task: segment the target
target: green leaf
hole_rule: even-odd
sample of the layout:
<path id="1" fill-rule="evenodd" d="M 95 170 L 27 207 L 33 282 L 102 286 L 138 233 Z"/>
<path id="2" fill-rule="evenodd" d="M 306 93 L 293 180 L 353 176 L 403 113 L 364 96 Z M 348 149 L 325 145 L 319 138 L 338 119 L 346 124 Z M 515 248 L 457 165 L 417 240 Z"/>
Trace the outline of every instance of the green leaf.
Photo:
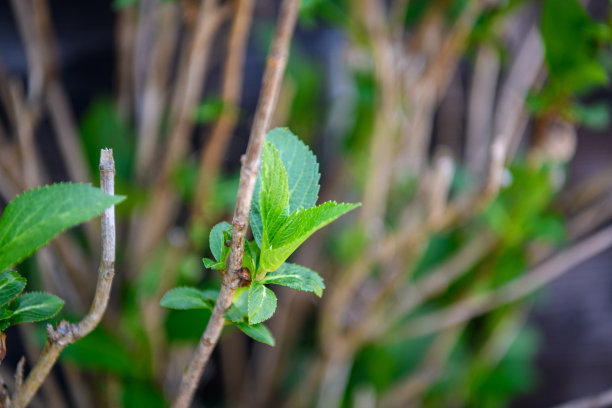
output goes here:
<path id="1" fill-rule="evenodd" d="M 0 220 L 0 271 L 18 263 L 63 231 L 87 220 L 97 215 L 107 208 L 122 201 L 124 197 L 107 195 L 101 190 L 86 184 L 59 183 L 30 190 L 22 194 L 9 203 Z"/>
<path id="2" fill-rule="evenodd" d="M 277 128 L 270 131 L 267 136 L 267 140 L 279 151 L 280 158 L 287 172 L 290 199 L 289 202 L 289 212 L 293 212 L 298 209 L 303 208 L 309 208 L 314 206 L 318 197 L 320 173 L 316 157 L 302 141 L 287 128 Z"/>
<path id="3" fill-rule="evenodd" d="M 254 281 L 249 288 L 248 295 L 248 316 L 249 324 L 252 325 L 263 322 L 271 317 L 276 309 L 277 301 L 275 294 L 261 283 L 257 281 Z"/>
<path id="4" fill-rule="evenodd" d="M 6 270 L 0 274 L 0 309 L 4 308 L 10 302 L 14 299 L 22 292 L 26 285 L 26 279 L 24 278 L 15 271 L 10 270 Z"/>
<path id="5" fill-rule="evenodd" d="M 206 268 L 209 269 L 219 270 L 220 271 L 225 269 L 225 263 L 219 262 L 217 262 L 211 259 L 207 258 L 203 258 L 202 260 Z"/>
<path id="6" fill-rule="evenodd" d="M 225 316 L 231 323 L 247 335 L 255 340 L 269 345 L 274 347 L 274 340 L 268 329 L 261 323 L 252 325 L 248 325 L 248 290 L 245 288 L 239 288 L 236 292 L 233 303 L 228 310 Z"/>
<path id="7" fill-rule="evenodd" d="M 337 203 L 330 201 L 313 208 L 298 210 L 290 216 L 282 226 L 276 226 L 277 230 L 271 240 L 267 239 L 267 234 L 264 232 L 260 258 L 260 269 L 266 272 L 273 271 L 279 268 L 284 261 L 310 236 L 319 229 L 325 226 L 344 214 L 359 206 L 360 204 Z"/>
<path id="8" fill-rule="evenodd" d="M 274 338 L 266 326 L 262 323 L 251 325 L 245 322 L 231 322 L 235 326 L 248 336 L 252 338 L 257 341 L 261 342 L 270 346 L 274 346 L 275 344 Z"/>
<path id="9" fill-rule="evenodd" d="M 35 322 L 48 319 L 56 315 L 64 305 L 63 300 L 51 294 L 42 292 L 30 292 L 17 297 L 17 299 L 11 303 L 9 308 L 14 312 L 9 321 L 9 325 L 13 325 L 26 322 Z"/>
<path id="10" fill-rule="evenodd" d="M 178 310 L 201 309 L 208 309 L 212 310 L 215 301 L 218 295 L 218 292 L 214 290 L 202 290 L 192 287 L 179 287 L 170 290 L 165 294 L 160 303 L 164 307 Z"/>
<path id="11" fill-rule="evenodd" d="M 230 248 L 224 245 L 227 237 L 226 231 L 231 230 L 232 225 L 224 221 L 215 225 L 211 230 L 209 236 L 209 246 L 212 253 L 216 260 L 220 262 L 225 261 L 222 257 L 225 248 Z"/>
<path id="12" fill-rule="evenodd" d="M 316 158 L 307 146 L 303 143 L 287 128 L 276 128 L 267 133 L 267 140 L 277 149 L 281 161 L 286 171 L 289 191 L 289 201 L 288 214 L 300 208 L 309 208 L 315 205 L 319 190 L 319 168 Z M 251 226 L 255 240 L 260 246 L 262 241 L 263 227 L 259 198 L 260 198 L 262 172 L 260 172 L 254 191 L 251 215 Z M 264 158 L 262 166 L 266 163 Z"/>
<path id="13" fill-rule="evenodd" d="M 315 271 L 300 265 L 288 263 L 283 263 L 279 269 L 274 272 L 268 273 L 263 280 L 262 283 L 267 284 L 276 284 L 286 286 L 296 290 L 313 292 L 321 298 L 323 290 L 325 287 L 323 280 Z"/>
<path id="14" fill-rule="evenodd" d="M 585 90 L 597 85 L 607 84 L 608 80 L 606 72 L 597 59 L 601 29 L 590 17 L 578 0 L 546 0 L 542 11 L 541 32 L 545 49 L 545 57 L 550 76 L 551 82 L 562 89 L 562 91 L 571 93 Z"/>
<path id="15" fill-rule="evenodd" d="M 261 179 L 261 190 L 259 196 L 259 200 L 263 229 L 262 242 L 273 239 L 274 233 L 286 222 L 288 215 L 289 191 L 287 175 L 283 163 L 281 162 L 278 150 L 271 143 L 266 142 L 264 147 L 263 160 L 260 173 Z"/>

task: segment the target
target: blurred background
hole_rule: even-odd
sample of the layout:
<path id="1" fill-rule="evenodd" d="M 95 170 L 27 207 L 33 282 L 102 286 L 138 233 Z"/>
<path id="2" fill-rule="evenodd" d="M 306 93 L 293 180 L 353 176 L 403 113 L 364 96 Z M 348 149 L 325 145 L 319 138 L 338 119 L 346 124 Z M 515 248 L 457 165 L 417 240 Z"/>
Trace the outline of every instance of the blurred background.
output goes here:
<path id="1" fill-rule="evenodd" d="M 193 406 L 226 407 L 543 407 L 612 389 L 612 166 L 612 143 L 609 126 L 612 18 L 607 0 L 303 0 L 273 127 L 286 125 L 316 153 L 321 166 L 321 199 L 363 203 L 363 207 L 311 238 L 293 258 L 323 275 L 327 288 L 322 298 L 275 288 L 280 307 L 269 324 L 277 346 L 265 346 L 228 327 L 205 372 Z M 238 183 L 239 160 L 246 146 L 280 2 L 271 0 L 13 0 L 0 3 L 0 206 L 26 189 L 56 181 L 96 182 L 99 148 L 113 147 L 116 163 L 116 192 L 129 198 L 118 207 L 117 277 L 106 319 L 91 335 L 68 347 L 32 406 L 73 407 L 166 407 L 208 319 L 207 311 L 167 311 L 158 302 L 169 288 L 187 284 L 209 289 L 220 286 L 220 274 L 205 270 L 200 259 L 209 255 L 207 233 L 218 220 L 230 221 Z M 67 301 L 61 318 L 78 319 L 91 303 L 99 255 L 96 221 L 62 235 L 17 269 L 28 277 L 30 288 L 51 291 Z M 7 357 L 0 371 L 10 390 L 13 370 L 21 355 L 27 355 L 26 371 L 46 339 L 42 324 L 7 329 Z"/>

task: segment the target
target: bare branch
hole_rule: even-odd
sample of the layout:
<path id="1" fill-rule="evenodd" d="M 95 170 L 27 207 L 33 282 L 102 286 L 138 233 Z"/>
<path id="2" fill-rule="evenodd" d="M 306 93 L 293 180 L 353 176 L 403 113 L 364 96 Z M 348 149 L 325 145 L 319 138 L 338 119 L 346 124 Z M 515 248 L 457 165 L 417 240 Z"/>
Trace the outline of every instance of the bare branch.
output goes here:
<path id="1" fill-rule="evenodd" d="M 458 302 L 446 309 L 426 315 L 412 321 L 404 332 L 402 337 L 417 337 L 438 331 L 462 323 L 489 311 L 520 299 L 534 292 L 579 264 L 612 246 L 612 226 L 609 226 L 583 240 L 572 247 L 553 256 L 528 272 L 523 276 L 509 283 L 494 291 Z"/>
<path id="2" fill-rule="evenodd" d="M 238 107 L 242 86 L 242 79 L 247 42 L 250 29 L 254 0 L 236 0 L 237 7 L 231 29 L 228 47 L 228 53 L 225 62 L 222 93 L 222 100 L 223 104 L 222 111 L 201 154 L 197 186 L 194 201 L 194 210 L 196 218 L 202 213 L 203 207 L 208 200 L 208 196 L 217 177 L 220 165 L 235 126 L 238 116 Z"/>
<path id="3" fill-rule="evenodd" d="M 245 236 L 248 228 L 249 216 L 253 192 L 257 175 L 260 165 L 260 158 L 265 138 L 277 101 L 287 62 L 290 42 L 295 27 L 300 0 L 284 0 L 282 6 L 271 50 L 268 57 L 258 104 L 246 153 L 243 159 L 239 187 L 232 225 L 232 239 L 231 248 L 227 263 L 227 268 L 219 295 L 209 321 L 187 370 L 183 376 L 177 398 L 174 403 L 174 408 L 188 408 L 204 368 L 220 335 L 225 322 L 224 314 L 231 304 L 234 294 L 240 283 L 238 273 L 242 267 Z"/>
<path id="4" fill-rule="evenodd" d="M 22 387 L 16 391 L 13 397 L 13 408 L 19 408 L 26 407 L 49 373 L 63 349 L 91 332 L 98 325 L 107 307 L 114 275 L 115 251 L 115 226 L 114 205 L 102 212 L 101 219 L 102 251 L 102 257 L 99 269 L 97 288 L 90 311 L 80 322 L 71 324 L 65 321 L 61 321 L 55 330 L 49 324 L 47 327 L 48 339 L 39 359 L 26 379 Z M 100 176 L 101 188 L 106 194 L 114 195 L 114 178 L 115 170 L 112 149 L 105 149 L 101 151 L 100 166 Z"/>

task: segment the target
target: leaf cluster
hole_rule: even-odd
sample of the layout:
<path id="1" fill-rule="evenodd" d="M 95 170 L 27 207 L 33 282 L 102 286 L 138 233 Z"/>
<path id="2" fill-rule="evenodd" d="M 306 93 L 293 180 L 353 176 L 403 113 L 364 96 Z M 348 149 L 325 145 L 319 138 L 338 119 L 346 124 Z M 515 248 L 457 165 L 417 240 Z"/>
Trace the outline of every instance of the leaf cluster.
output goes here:
<path id="1" fill-rule="evenodd" d="M 315 272 L 303 266 L 286 262 L 290 255 L 312 234 L 359 205 L 328 201 L 316 207 L 319 189 L 319 168 L 315 155 L 287 128 L 273 130 L 268 133 L 262 154 L 262 165 L 256 182 L 250 220 L 254 240 L 246 242 L 242 268 L 247 268 L 251 282 L 248 287 L 237 291 L 232 305 L 226 315 L 228 321 L 256 340 L 272 345 L 274 341 L 268 330 L 261 323 L 272 316 L 277 306 L 276 294 L 265 285 L 273 284 L 286 286 L 296 290 L 312 292 L 321 297 L 325 286 L 321 277 Z M 173 289 L 165 295 L 161 302 L 162 306 L 177 309 L 213 309 L 217 293 L 188 287 Z M 215 259 L 203 258 L 206 268 L 225 271 L 231 241 L 231 224 L 222 222 L 213 227 L 209 235 L 209 246 Z"/>

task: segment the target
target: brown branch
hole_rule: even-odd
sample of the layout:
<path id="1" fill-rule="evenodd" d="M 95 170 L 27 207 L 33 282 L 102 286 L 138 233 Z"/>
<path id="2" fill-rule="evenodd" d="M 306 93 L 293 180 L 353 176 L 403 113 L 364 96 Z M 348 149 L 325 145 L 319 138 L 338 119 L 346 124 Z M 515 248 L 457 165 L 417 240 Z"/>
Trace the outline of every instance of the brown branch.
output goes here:
<path id="1" fill-rule="evenodd" d="M 137 231 L 132 229 L 131 234 L 137 234 L 139 239 L 132 240 L 135 246 L 132 251 L 135 255 L 130 270 L 134 273 L 138 271 L 144 260 L 166 231 L 176 211 L 177 204 L 175 195 L 171 189 L 170 176 L 176 164 L 183 156 L 188 146 L 189 137 L 193 126 L 192 115 L 199 99 L 205 82 L 210 53 L 216 31 L 225 19 L 228 13 L 228 8 L 219 5 L 217 0 L 204 0 L 200 7 L 198 15 L 198 20 L 192 40 L 188 44 L 188 50 L 179 70 L 179 80 L 172 98 L 174 104 L 171 109 L 170 128 L 165 154 L 151 200 L 151 205 L 148 209 Z"/>
<path id="2" fill-rule="evenodd" d="M 98 276 L 98 282 L 93 302 L 89 313 L 78 323 L 69 323 L 65 321 L 61 321 L 55 330 L 49 324 L 47 328 L 48 338 L 43 351 L 36 364 L 26 379 L 22 387 L 13 395 L 13 408 L 19 408 L 26 407 L 49 373 L 63 349 L 91 332 L 98 324 L 102 318 L 107 306 L 114 274 L 115 252 L 115 228 L 114 205 L 102 212 L 101 219 L 102 255 Z M 111 149 L 105 149 L 101 151 L 100 166 L 100 176 L 101 188 L 106 194 L 114 195 L 114 181 L 115 167 Z"/>
<path id="3" fill-rule="evenodd" d="M 260 165 L 260 157 L 265 138 L 277 101 L 287 62 L 290 43 L 297 19 L 300 0 L 284 0 L 282 6 L 271 51 L 268 56 L 262 87 L 247 149 L 242 164 L 239 187 L 232 225 L 232 242 L 226 271 L 218 298 L 209 321 L 187 370 L 182 378 L 178 396 L 174 403 L 174 408 L 188 408 L 204 368 L 220 335 L 225 322 L 224 316 L 232 301 L 234 294 L 240 283 L 238 273 L 242 267 L 245 236 L 248 228 L 249 216 L 254 186 Z"/>
<path id="4" fill-rule="evenodd" d="M 254 0 L 236 0 L 237 5 L 229 39 L 227 55 L 225 62 L 222 90 L 222 111 L 202 152 L 200 160 L 197 187 L 193 204 L 193 209 L 196 220 L 202 214 L 217 177 L 220 165 L 238 118 L 238 109 L 242 88 L 242 81 L 244 62 L 249 31 L 250 31 Z"/>
<path id="5" fill-rule="evenodd" d="M 511 303 L 527 296 L 581 263 L 612 246 L 612 226 L 608 226 L 602 230 L 586 238 L 572 247 L 553 256 L 514 281 L 507 284 L 494 291 L 458 302 L 446 309 L 428 314 L 419 318 L 412 320 L 400 337 L 411 338 L 433 333 L 469 320 L 501 306 Z"/>

